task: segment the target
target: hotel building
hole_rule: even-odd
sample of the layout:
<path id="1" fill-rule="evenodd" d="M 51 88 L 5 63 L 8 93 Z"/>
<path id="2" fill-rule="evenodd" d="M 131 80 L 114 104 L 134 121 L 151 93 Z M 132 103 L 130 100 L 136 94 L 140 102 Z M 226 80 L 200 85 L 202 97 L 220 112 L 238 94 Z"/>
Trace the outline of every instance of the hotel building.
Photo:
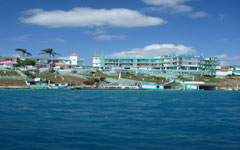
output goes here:
<path id="1" fill-rule="evenodd" d="M 220 65 L 219 64 L 219 60 L 215 57 L 210 57 L 206 58 L 201 56 L 186 56 L 180 55 L 182 56 L 176 55 L 157 55 L 152 57 L 146 58 L 121 57 L 111 57 L 100 55 L 94 55 L 93 58 L 93 67 L 100 70 L 117 70 L 134 71 L 138 73 L 149 74 L 147 75 L 166 76 L 170 76 L 168 75 L 176 76 L 178 75 L 189 76 L 208 75 L 215 76 L 215 72 L 216 66 Z"/>

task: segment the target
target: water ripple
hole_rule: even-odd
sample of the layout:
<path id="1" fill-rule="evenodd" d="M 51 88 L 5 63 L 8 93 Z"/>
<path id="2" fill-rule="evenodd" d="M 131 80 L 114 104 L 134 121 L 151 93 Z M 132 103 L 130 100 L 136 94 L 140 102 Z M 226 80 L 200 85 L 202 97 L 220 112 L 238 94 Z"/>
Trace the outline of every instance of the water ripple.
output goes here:
<path id="1" fill-rule="evenodd" d="M 207 149 L 211 150 L 219 149 L 224 150 L 235 149 L 239 149 L 240 145 L 240 92 L 208 92 L 156 91 L 77 91 L 13 90 L 0 90 L 0 145 L 1 149 L 57 149 L 99 149 L 128 150 L 151 149 L 168 149 L 198 150 Z"/>

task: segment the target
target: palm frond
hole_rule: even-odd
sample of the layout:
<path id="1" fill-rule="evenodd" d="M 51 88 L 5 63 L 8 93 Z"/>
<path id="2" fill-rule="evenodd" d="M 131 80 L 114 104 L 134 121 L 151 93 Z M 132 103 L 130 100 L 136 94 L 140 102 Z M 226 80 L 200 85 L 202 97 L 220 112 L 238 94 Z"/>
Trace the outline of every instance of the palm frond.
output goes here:
<path id="1" fill-rule="evenodd" d="M 53 51 L 46 49 L 44 50 L 40 50 L 43 52 L 47 53 L 51 53 Z"/>
<path id="2" fill-rule="evenodd" d="M 32 56 L 32 54 L 30 52 L 26 52 L 27 56 Z"/>
<path id="3" fill-rule="evenodd" d="M 58 55 L 61 56 L 61 54 L 54 52 L 53 53 L 54 55 Z"/>
<path id="4" fill-rule="evenodd" d="M 14 50 L 19 51 L 20 51 L 24 53 L 26 53 L 26 49 L 21 49 L 19 48 Z"/>
<path id="5" fill-rule="evenodd" d="M 45 53 L 39 53 L 38 55 L 47 54 Z"/>
<path id="6" fill-rule="evenodd" d="M 55 55 L 57 55 L 61 56 L 61 54 L 54 52 L 53 49 L 49 48 L 41 50 L 43 52 L 38 55 L 44 54 L 48 54 L 51 59 L 51 56 L 55 57 Z"/>

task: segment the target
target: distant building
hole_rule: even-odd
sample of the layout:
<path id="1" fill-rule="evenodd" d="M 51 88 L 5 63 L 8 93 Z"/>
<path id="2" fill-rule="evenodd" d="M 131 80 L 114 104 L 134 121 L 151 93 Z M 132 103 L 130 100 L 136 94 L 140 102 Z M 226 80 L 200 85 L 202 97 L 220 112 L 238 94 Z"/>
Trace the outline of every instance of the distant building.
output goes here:
<path id="1" fill-rule="evenodd" d="M 78 65 L 78 57 L 76 53 L 73 53 L 69 58 L 71 62 L 70 61 L 71 65 L 76 65 L 74 66 Z"/>
<path id="2" fill-rule="evenodd" d="M 83 67 L 84 65 L 84 60 L 82 59 L 78 59 L 78 57 L 76 53 L 72 53 L 72 55 L 68 57 L 61 57 L 55 60 L 56 62 L 60 62 L 58 61 L 65 63 L 67 65 L 69 65 L 74 68 L 79 67 Z"/>
<path id="3" fill-rule="evenodd" d="M 50 59 L 46 57 L 20 57 L 20 55 L 14 54 L 14 56 L 12 57 L 0 57 L 0 69 L 13 69 L 16 67 L 17 63 L 17 59 L 21 59 L 22 60 L 27 59 L 31 59 L 35 61 L 37 65 L 33 66 L 26 66 L 27 69 L 39 69 L 43 70 L 45 69 L 49 69 L 51 64 L 54 68 L 54 69 L 58 70 L 73 69 L 77 67 L 83 67 L 84 63 L 84 60 L 82 59 L 78 59 L 78 57 L 76 53 L 73 53 L 72 55 L 68 57 L 64 57 L 54 58 Z"/>
<path id="4" fill-rule="evenodd" d="M 218 77 L 222 78 L 228 75 L 240 75 L 240 66 L 233 66 L 229 65 L 231 66 L 219 66 L 217 69 L 216 73 L 216 77 Z"/>
<path id="5" fill-rule="evenodd" d="M 112 57 L 100 55 L 94 55 L 93 58 L 93 67 L 100 70 L 125 70 L 134 71 L 138 73 L 143 73 L 143 74 L 163 76 L 165 75 L 172 76 L 182 75 L 185 76 L 211 75 L 214 76 L 216 67 L 217 66 L 219 65 L 219 60 L 215 57 L 210 57 L 206 58 L 201 56 L 190 56 L 168 55 L 158 55 L 151 57 L 147 58 L 125 57 Z"/>
<path id="6" fill-rule="evenodd" d="M 233 71 L 231 70 L 216 70 L 216 77 L 219 78 L 223 78 L 228 75 L 232 75 L 233 73 Z"/>

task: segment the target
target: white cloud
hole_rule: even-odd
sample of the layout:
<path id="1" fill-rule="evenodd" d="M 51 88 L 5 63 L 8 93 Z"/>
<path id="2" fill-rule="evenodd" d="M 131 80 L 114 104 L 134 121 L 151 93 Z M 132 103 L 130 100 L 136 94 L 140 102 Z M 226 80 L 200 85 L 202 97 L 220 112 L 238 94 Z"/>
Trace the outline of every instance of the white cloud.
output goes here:
<path id="1" fill-rule="evenodd" d="M 11 39 L 14 40 L 18 42 L 23 42 L 27 40 L 28 40 L 31 35 L 29 34 L 24 34 L 26 35 L 18 36 Z"/>
<path id="2" fill-rule="evenodd" d="M 231 65 L 226 61 L 225 61 L 221 60 L 220 62 L 220 66 L 224 66 Z"/>
<path id="3" fill-rule="evenodd" d="M 199 12 L 195 12 L 191 14 L 189 14 L 189 17 L 195 19 L 199 18 L 203 18 L 208 17 L 208 14 L 206 12 L 202 11 L 197 11 Z"/>
<path id="4" fill-rule="evenodd" d="M 66 41 L 62 38 L 57 38 L 56 37 L 55 42 L 58 42 L 61 43 Z"/>
<path id="5" fill-rule="evenodd" d="M 154 44 L 146 46 L 143 48 L 135 48 L 129 51 L 124 51 L 116 53 L 111 54 L 111 56 L 115 56 L 136 57 L 151 57 L 155 55 L 162 54 L 177 54 L 181 55 L 194 53 L 197 51 L 192 48 L 193 47 L 188 47 L 183 45 L 165 44 Z"/>
<path id="6" fill-rule="evenodd" d="M 227 54 L 223 54 L 215 56 L 219 59 L 220 59 L 220 65 L 224 66 L 225 65 L 235 64 L 237 63 L 235 62 L 240 60 L 240 56 L 230 56 Z"/>
<path id="7" fill-rule="evenodd" d="M 187 13 L 190 13 L 189 17 L 196 19 L 199 18 L 208 17 L 208 15 L 207 13 L 203 11 L 192 12 L 193 11 L 193 8 L 190 6 L 185 4 L 188 2 L 193 0 L 141 0 L 145 3 L 156 7 L 150 7 L 145 10 L 155 11 L 159 11 L 171 14 Z"/>
<path id="8" fill-rule="evenodd" d="M 150 5 L 156 6 L 158 7 L 151 7 L 150 10 L 156 11 L 160 11 L 172 14 L 179 13 L 183 13 L 192 11 L 193 9 L 192 7 L 184 4 L 186 2 L 191 1 L 189 0 L 143 0 L 143 2 Z"/>
<path id="9" fill-rule="evenodd" d="M 219 18 L 220 20 L 224 20 L 225 16 L 225 14 L 219 14 Z"/>
<path id="10" fill-rule="evenodd" d="M 107 34 L 107 31 L 101 29 L 98 29 L 94 30 L 87 30 L 83 32 L 86 34 L 95 36 L 94 39 L 99 41 L 110 40 L 115 39 L 119 39 L 121 40 L 126 38 L 126 36 L 124 35 L 115 35 Z"/>
<path id="11" fill-rule="evenodd" d="M 62 38 L 51 38 L 53 39 L 49 39 L 41 41 L 43 43 L 62 43 L 66 41 Z"/>
<path id="12" fill-rule="evenodd" d="M 178 6 L 170 7 L 151 7 L 144 9 L 147 11 L 157 11 L 167 13 L 173 14 L 182 13 L 188 12 L 192 11 L 192 7 L 184 5 L 176 5 Z"/>
<path id="13" fill-rule="evenodd" d="M 223 54 L 215 56 L 217 57 L 221 60 L 225 60 L 230 61 L 228 60 L 232 61 L 236 60 L 240 60 L 240 56 L 231 56 L 233 57 L 226 55 L 228 54 Z"/>
<path id="14" fill-rule="evenodd" d="M 144 3 L 154 5 L 160 6 L 164 5 L 162 6 L 176 5 L 181 4 L 190 0 L 143 0 L 143 2 L 146 2 Z"/>
<path id="15" fill-rule="evenodd" d="M 105 34 L 106 32 L 106 31 L 101 29 L 98 29 L 94 30 L 88 30 L 84 31 L 84 34 L 95 35 L 101 34 Z"/>
<path id="16" fill-rule="evenodd" d="M 106 40 L 119 39 L 121 40 L 127 37 L 123 35 L 107 35 L 103 34 L 103 35 L 96 36 L 95 39 L 98 40 Z"/>
<path id="17" fill-rule="evenodd" d="M 20 21 L 23 23 L 31 24 L 50 27 L 54 28 L 65 27 L 98 27 L 102 26 L 127 27 L 135 27 L 154 26 L 166 23 L 163 19 L 156 17 L 147 16 L 137 11 L 128 9 L 121 8 L 109 9 L 110 10 L 104 9 L 95 9 L 84 7 L 78 7 L 68 11 L 58 10 L 47 11 L 40 9 L 34 9 L 27 11 L 24 16 L 20 17 Z"/>

